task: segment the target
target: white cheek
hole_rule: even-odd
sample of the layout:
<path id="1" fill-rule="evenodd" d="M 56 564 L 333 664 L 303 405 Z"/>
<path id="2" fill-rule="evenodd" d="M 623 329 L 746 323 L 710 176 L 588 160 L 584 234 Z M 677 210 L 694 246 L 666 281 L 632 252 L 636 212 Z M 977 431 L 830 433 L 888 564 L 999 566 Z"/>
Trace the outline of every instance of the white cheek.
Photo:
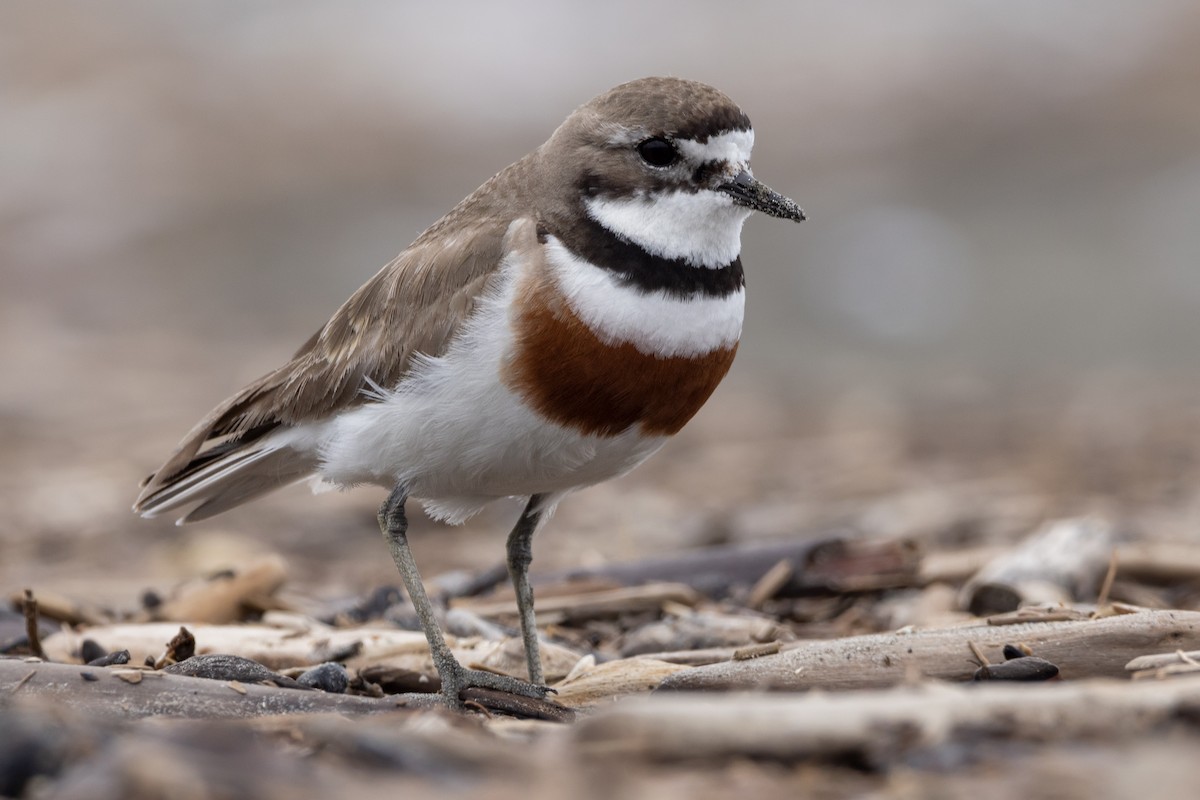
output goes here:
<path id="1" fill-rule="evenodd" d="M 662 291 L 646 292 L 621 283 L 611 271 L 594 265 L 574 255 L 556 238 L 550 237 L 545 245 L 548 262 L 554 270 L 560 288 L 571 308 L 585 324 L 603 340 L 612 343 L 630 343 L 640 352 L 659 357 L 695 357 L 736 344 L 740 337 L 744 313 L 744 290 L 739 289 L 722 297 L 698 296 L 681 300 Z"/>
<path id="2" fill-rule="evenodd" d="M 694 267 L 720 268 L 728 265 L 740 255 L 740 237 L 743 223 L 752 211 L 734 203 L 728 195 L 709 190 L 693 192 L 678 191 L 660 194 L 616 199 L 594 198 L 585 201 L 589 216 L 612 233 L 640 247 L 650 254 L 668 259 L 679 259 Z"/>

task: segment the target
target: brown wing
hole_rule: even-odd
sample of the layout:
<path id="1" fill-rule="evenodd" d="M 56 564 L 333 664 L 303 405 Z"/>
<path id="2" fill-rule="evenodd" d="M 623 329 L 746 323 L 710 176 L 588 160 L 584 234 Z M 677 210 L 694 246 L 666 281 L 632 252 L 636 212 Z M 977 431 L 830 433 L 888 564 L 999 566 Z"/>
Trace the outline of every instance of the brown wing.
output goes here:
<path id="1" fill-rule="evenodd" d="M 409 370 L 414 354 L 440 355 L 463 320 L 471 313 L 500 260 L 507 220 L 490 215 L 472 227 L 456 226 L 451 216 L 434 226 L 352 295 L 321 330 L 312 336 L 285 365 L 257 380 L 221 404 L 190 431 L 166 463 L 146 481 L 134 509 L 173 482 L 258 439 L 275 428 L 323 418 L 335 412 L 368 401 L 370 384 L 390 388 Z"/>

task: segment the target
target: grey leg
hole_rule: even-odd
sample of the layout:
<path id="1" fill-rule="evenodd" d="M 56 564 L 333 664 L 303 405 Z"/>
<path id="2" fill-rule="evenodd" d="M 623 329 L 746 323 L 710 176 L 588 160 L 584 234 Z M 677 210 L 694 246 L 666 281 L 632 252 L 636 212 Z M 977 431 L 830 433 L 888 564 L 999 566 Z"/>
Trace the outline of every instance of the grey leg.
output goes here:
<path id="1" fill-rule="evenodd" d="M 507 541 L 507 564 L 512 582 L 515 590 L 530 681 L 535 684 L 544 684 L 541 665 L 535 618 L 533 591 L 528 578 L 528 573 L 532 558 L 532 539 L 543 513 L 539 506 L 543 497 L 534 494 L 509 535 Z"/>
<path id="2" fill-rule="evenodd" d="M 404 508 L 408 491 L 402 486 L 396 486 L 381 507 L 378 515 L 380 527 L 427 639 L 435 666 L 442 679 L 443 691 L 447 697 L 457 699 L 458 687 L 447 684 L 446 676 L 453 673 L 458 665 L 445 640 L 435 616 L 434 610 L 425 590 L 414 558 L 407 540 L 407 521 Z"/>
<path id="3" fill-rule="evenodd" d="M 544 698 L 548 690 L 543 686 L 539 686 L 507 676 L 463 668 L 455 658 L 447 645 L 424 587 L 407 539 L 407 521 L 404 508 L 408 493 L 404 486 L 397 486 L 382 505 L 378 515 L 380 527 L 423 629 L 430 647 L 432 657 L 442 683 L 442 694 L 446 703 L 453 708 L 462 708 L 461 690 L 473 687 L 488 688 L 531 697 Z"/>

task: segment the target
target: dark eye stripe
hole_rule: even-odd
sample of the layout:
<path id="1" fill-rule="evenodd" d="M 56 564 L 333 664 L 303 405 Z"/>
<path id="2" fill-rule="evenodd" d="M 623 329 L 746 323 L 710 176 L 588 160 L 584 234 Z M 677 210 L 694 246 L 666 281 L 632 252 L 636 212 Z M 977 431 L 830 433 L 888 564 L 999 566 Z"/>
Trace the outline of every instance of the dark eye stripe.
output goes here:
<path id="1" fill-rule="evenodd" d="M 692 182 L 697 185 L 701 186 L 708 182 L 709 178 L 714 174 L 723 174 L 729 169 L 728 161 L 724 160 L 718 161 L 709 161 L 702 164 L 695 169 L 692 175 Z"/>

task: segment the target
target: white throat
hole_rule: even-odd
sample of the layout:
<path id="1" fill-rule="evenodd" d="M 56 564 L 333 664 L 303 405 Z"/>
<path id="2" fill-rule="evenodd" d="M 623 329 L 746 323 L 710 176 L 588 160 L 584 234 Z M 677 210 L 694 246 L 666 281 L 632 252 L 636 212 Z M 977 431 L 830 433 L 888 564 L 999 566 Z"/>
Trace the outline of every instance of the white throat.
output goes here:
<path id="1" fill-rule="evenodd" d="M 729 195 L 708 188 L 695 191 L 679 191 L 638 194 L 627 198 L 591 198 L 586 201 L 586 211 L 592 219 L 617 236 L 638 246 L 652 255 L 669 259 L 678 259 L 693 267 L 718 269 L 728 265 L 740 255 L 740 231 L 751 211 L 734 203 Z M 703 141 L 679 139 L 674 143 L 690 165 L 714 164 L 731 171 L 748 169 L 754 138 L 753 130 L 737 130 L 712 136 Z"/>
<path id="2" fill-rule="evenodd" d="M 652 255 L 668 259 L 681 259 L 690 266 L 715 269 L 727 266 L 740 255 L 742 225 L 752 211 L 736 204 L 728 195 L 706 189 L 693 192 L 676 191 L 623 198 L 590 198 L 585 202 L 588 216 L 617 236 L 638 246 Z"/>

